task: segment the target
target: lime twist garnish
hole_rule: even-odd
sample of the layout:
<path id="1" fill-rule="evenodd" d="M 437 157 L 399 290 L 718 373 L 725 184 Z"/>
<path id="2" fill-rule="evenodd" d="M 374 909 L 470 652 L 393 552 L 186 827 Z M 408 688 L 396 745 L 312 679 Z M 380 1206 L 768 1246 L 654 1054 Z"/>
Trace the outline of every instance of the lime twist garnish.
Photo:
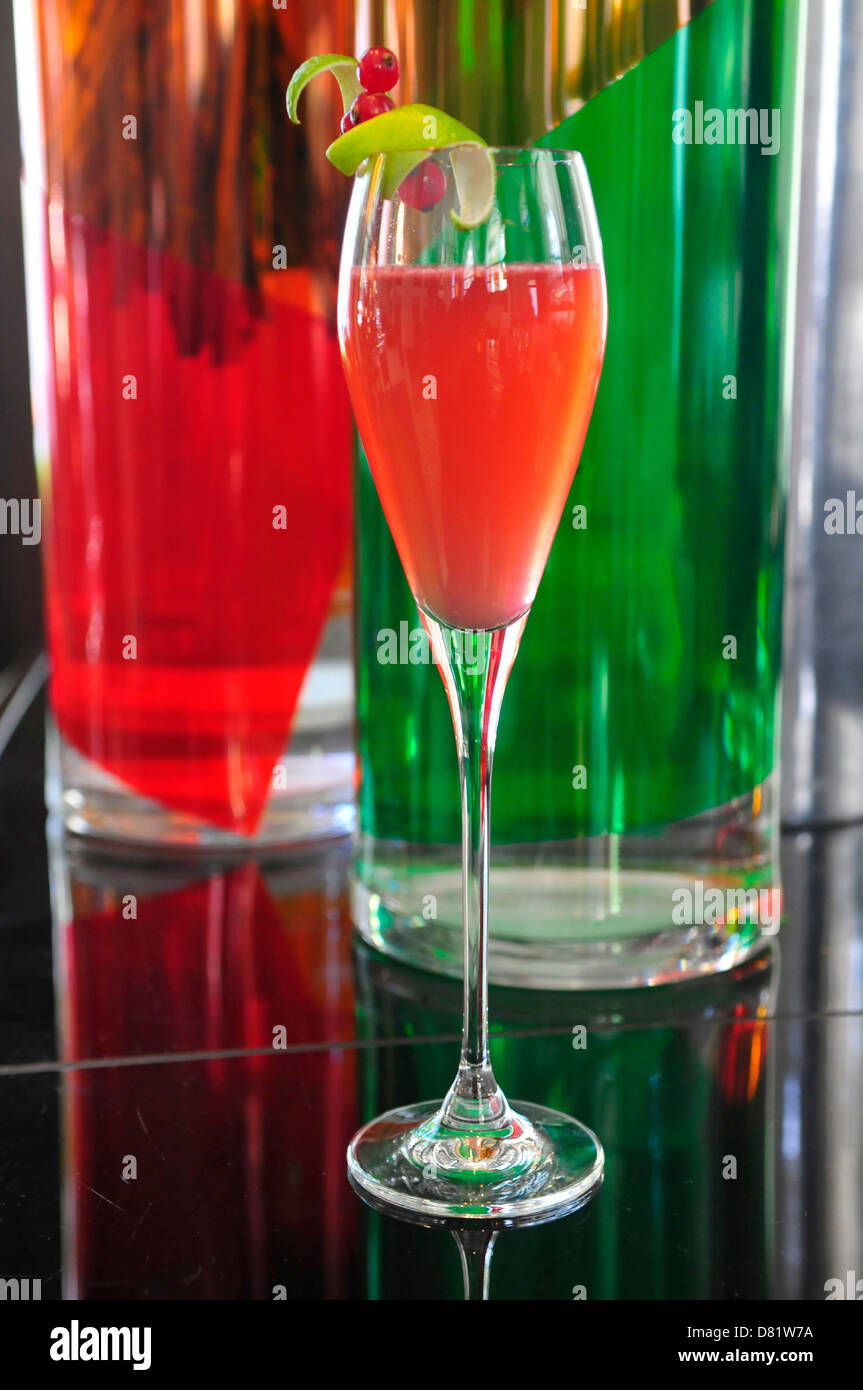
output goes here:
<path id="1" fill-rule="evenodd" d="M 389 199 L 397 192 L 405 204 L 423 211 L 435 205 L 445 193 L 446 182 L 442 167 L 423 152 L 448 148 L 460 207 L 449 214 L 457 229 L 467 231 L 479 226 L 489 217 L 495 195 L 495 164 L 483 138 L 452 116 L 434 107 L 418 103 L 395 107 L 387 92 L 398 81 L 398 61 L 388 49 L 372 48 L 360 60 L 344 55 L 329 54 L 309 59 L 294 72 L 287 90 L 286 105 L 291 120 L 298 123 L 297 106 L 300 94 L 311 79 L 322 72 L 331 71 L 339 83 L 344 107 L 340 136 L 330 144 L 325 155 L 340 172 L 352 177 L 367 159 L 381 154 L 388 155 L 381 194 Z"/>
<path id="2" fill-rule="evenodd" d="M 298 67 L 291 78 L 286 93 L 286 104 L 289 117 L 293 122 L 299 124 L 297 106 L 300 95 L 309 81 L 320 73 L 328 71 L 332 72 L 339 84 L 346 114 L 349 111 L 354 101 L 364 90 L 358 75 L 356 58 L 331 53 L 310 58 Z"/>

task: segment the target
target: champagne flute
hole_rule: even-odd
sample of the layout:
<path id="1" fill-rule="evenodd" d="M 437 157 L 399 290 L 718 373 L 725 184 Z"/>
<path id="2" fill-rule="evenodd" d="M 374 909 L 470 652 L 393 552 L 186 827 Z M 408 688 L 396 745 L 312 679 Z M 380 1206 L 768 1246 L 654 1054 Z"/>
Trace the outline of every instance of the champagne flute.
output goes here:
<path id="1" fill-rule="evenodd" d="M 577 467 L 601 372 L 607 324 L 605 276 L 597 221 L 584 162 L 574 151 L 489 149 L 494 189 L 487 218 L 471 230 L 458 223 L 461 146 L 430 155 L 437 168 L 426 182 L 439 201 L 421 211 L 392 189 L 405 154 L 370 158 L 356 177 L 344 238 L 339 287 L 339 337 L 352 404 L 378 492 L 447 692 L 455 729 L 461 790 L 464 942 L 464 1013 L 462 1051 L 456 1077 L 446 1098 L 393 1110 L 364 1126 L 348 1146 L 348 1171 L 353 1184 L 376 1205 L 397 1214 L 518 1224 L 557 1217 L 583 1204 L 602 1180 L 603 1152 L 597 1136 L 577 1121 L 540 1105 L 508 1101 L 493 1075 L 489 1054 L 487 1008 L 490 794 L 492 759 L 502 695 Z"/>

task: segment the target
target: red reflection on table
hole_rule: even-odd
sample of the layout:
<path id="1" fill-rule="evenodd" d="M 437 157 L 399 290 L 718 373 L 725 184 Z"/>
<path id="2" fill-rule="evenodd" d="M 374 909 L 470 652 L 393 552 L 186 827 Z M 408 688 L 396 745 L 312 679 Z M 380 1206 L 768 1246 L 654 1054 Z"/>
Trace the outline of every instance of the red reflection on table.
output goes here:
<path id="1" fill-rule="evenodd" d="M 354 1037 L 348 954 L 350 924 L 340 887 L 288 875 L 287 891 L 274 895 L 255 864 L 245 865 L 151 897 L 119 892 L 120 885 L 74 882 L 79 911 L 63 931 L 65 1059 L 140 1057 L 140 1062 L 70 1070 L 65 1081 L 67 1297 L 272 1298 L 279 1288 L 289 1297 L 342 1297 L 353 1255 L 356 1204 L 345 1177 L 344 1149 L 356 1123 L 354 1050 L 313 1046 Z M 267 1049 L 263 1056 L 143 1061 L 146 1056 L 236 1048 Z"/>

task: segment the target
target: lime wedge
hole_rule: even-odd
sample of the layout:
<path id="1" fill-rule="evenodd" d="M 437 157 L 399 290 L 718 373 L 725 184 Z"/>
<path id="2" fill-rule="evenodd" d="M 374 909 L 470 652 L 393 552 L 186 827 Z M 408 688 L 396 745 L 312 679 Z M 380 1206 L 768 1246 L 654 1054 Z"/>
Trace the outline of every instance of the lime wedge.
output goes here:
<path id="1" fill-rule="evenodd" d="M 382 192 L 385 198 L 391 197 L 404 177 L 427 156 L 424 152 L 449 146 L 482 147 L 487 142 L 455 118 L 436 108 L 422 104 L 408 104 L 363 122 L 339 137 L 328 148 L 326 153 L 332 164 L 345 175 L 352 176 L 366 158 L 380 154 L 395 156 L 388 159 Z M 493 194 L 493 161 L 486 153 L 484 160 Z M 471 207 L 479 206 L 479 200 L 475 198 Z M 457 177 L 456 184 L 461 198 L 461 188 Z M 472 178 L 475 185 L 477 176 L 474 171 Z"/>
<path id="2" fill-rule="evenodd" d="M 459 202 L 459 211 L 452 210 L 450 216 L 456 227 L 463 231 L 472 230 L 486 221 L 492 209 L 496 188 L 496 168 L 493 157 L 488 150 L 479 146 L 466 144 L 452 150 L 450 156 Z"/>
<path id="3" fill-rule="evenodd" d="M 354 100 L 364 90 L 357 76 L 358 59 L 347 55 L 326 54 L 308 59 L 294 73 L 286 91 L 286 104 L 289 117 L 295 123 L 299 123 L 297 112 L 297 104 L 301 93 L 309 81 L 321 72 L 330 71 L 337 78 L 346 114 Z"/>

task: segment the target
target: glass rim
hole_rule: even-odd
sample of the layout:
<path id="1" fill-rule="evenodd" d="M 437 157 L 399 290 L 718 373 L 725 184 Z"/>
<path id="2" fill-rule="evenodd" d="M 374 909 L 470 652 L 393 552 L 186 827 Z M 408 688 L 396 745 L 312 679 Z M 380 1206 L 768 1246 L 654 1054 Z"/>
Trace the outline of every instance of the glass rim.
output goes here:
<path id="1" fill-rule="evenodd" d="M 527 155 L 550 155 L 558 162 L 578 160 L 583 164 L 584 160 L 580 150 L 574 150 L 557 147 L 535 146 L 507 146 L 481 145 L 473 141 L 455 141 L 444 146 L 430 147 L 426 146 L 376 152 L 366 157 L 375 163 L 382 159 L 407 155 L 421 155 L 432 158 L 437 155 L 444 155 L 453 150 L 469 147 L 483 149 L 492 155 L 512 156 L 513 159 Z"/>

